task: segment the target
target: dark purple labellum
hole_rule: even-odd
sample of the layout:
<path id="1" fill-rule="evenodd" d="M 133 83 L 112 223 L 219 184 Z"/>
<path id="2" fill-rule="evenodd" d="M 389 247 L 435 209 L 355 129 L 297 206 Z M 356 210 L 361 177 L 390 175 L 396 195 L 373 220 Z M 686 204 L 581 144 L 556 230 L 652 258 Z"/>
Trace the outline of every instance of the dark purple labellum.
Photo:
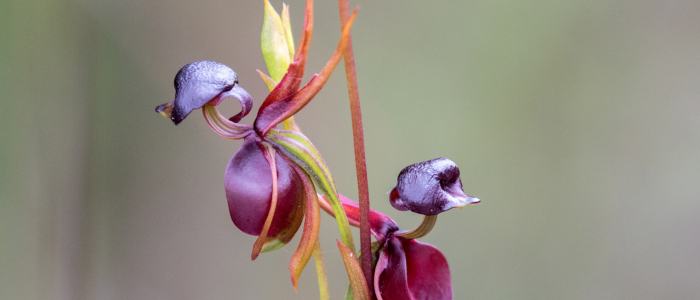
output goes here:
<path id="1" fill-rule="evenodd" d="M 270 167 L 261 149 L 259 138 L 255 135 L 250 135 L 245 138 L 242 146 L 231 159 L 226 169 L 225 176 L 225 189 L 230 213 L 233 223 L 242 231 L 251 235 L 260 235 L 266 218 L 269 211 L 272 193 L 272 179 Z M 294 222 L 298 215 L 296 210 L 303 210 L 305 195 L 302 181 L 281 155 L 276 155 L 275 161 L 277 166 L 278 186 L 278 198 L 273 220 L 267 235 L 269 237 L 277 236 L 281 232 L 291 226 L 297 226 L 294 230 L 298 229 L 300 222 Z"/>
<path id="2" fill-rule="evenodd" d="M 167 114 L 176 125 L 180 123 L 192 110 L 200 108 L 210 101 L 216 102 L 229 97 L 236 97 L 241 103 L 242 107 L 242 111 L 230 120 L 236 122 L 249 113 L 252 107 L 252 97 L 243 89 L 238 84 L 237 75 L 232 69 L 225 65 L 211 61 L 198 61 L 186 65 L 179 70 L 174 80 L 174 86 L 176 90 L 176 95 L 171 108 L 166 104 L 156 107 L 156 112 L 162 112 L 169 108 L 173 110 Z"/>
<path id="3" fill-rule="evenodd" d="M 462 207 L 469 204 L 478 203 L 479 199 L 464 194 L 460 177 L 460 170 L 454 162 L 446 158 L 438 158 L 431 160 L 414 164 L 407 167 L 402 170 L 399 175 L 397 185 L 391 192 L 390 197 L 390 201 L 393 207 L 402 211 L 410 210 L 416 213 L 427 215 L 435 215 L 456 207 Z"/>
<path id="4" fill-rule="evenodd" d="M 419 242 L 413 239 L 407 240 L 393 235 L 379 252 L 379 257 L 375 268 L 374 287 L 379 300 L 451 300 L 453 296 L 449 266 L 443 254 L 436 248 L 431 245 Z"/>

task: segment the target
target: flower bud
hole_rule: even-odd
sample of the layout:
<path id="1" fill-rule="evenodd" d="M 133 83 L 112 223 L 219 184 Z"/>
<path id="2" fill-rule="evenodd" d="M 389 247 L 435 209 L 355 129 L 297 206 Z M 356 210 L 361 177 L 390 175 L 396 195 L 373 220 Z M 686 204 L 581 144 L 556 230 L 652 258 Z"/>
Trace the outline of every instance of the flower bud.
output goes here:
<path id="1" fill-rule="evenodd" d="M 283 21 L 271 5 L 268 0 L 265 0 L 264 18 L 261 36 L 261 47 L 264 59 L 268 68 L 271 78 L 277 82 L 281 80 L 287 71 L 291 60 L 290 52 L 287 35 Z M 291 37 L 291 29 L 288 37 Z"/>

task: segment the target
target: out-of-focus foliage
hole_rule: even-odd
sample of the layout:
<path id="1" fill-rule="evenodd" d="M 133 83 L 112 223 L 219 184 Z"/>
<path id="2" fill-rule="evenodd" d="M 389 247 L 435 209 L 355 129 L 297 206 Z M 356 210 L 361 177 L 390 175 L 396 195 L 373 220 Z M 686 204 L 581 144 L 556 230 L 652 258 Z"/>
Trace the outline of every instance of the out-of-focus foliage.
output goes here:
<path id="1" fill-rule="evenodd" d="M 700 2 L 689 0 L 653 1 L 363 1 L 350 2 L 362 6 L 352 31 L 364 121 L 372 207 L 390 215 L 404 229 L 414 228 L 421 217 L 392 210 L 387 195 L 403 166 L 437 157 L 449 157 L 460 166 L 465 191 L 483 200 L 481 204 L 442 215 L 434 231 L 422 240 L 438 247 L 449 261 L 456 299 L 700 299 L 700 237 L 700 83 Z M 254 262 L 245 259 L 255 238 L 238 232 L 230 222 L 221 180 L 225 164 L 241 142 L 221 140 L 202 122 L 186 122 L 176 127 L 153 111 L 153 106 L 173 100 L 173 76 L 184 63 L 207 59 L 230 65 L 259 105 L 269 91 L 255 70 L 267 68 L 260 52 L 263 1 L 6 1 L 0 2 L 0 293 L 3 299 L 269 299 L 309 299 L 317 297 L 314 271 L 301 274 L 298 294 L 293 293 L 286 268 L 292 252 L 277 251 Z M 340 66 L 322 91 L 295 119 L 328 162 L 339 192 L 356 199 L 352 137 L 345 81 Z M 333 52 L 340 32 L 336 2 L 316 1 L 314 38 L 307 69 L 320 70 Z M 346 275 L 335 241 L 339 236 L 333 220 L 323 216 L 321 232 L 332 297 L 343 297 Z M 300 36 L 304 1 L 289 1 L 293 35 Z M 232 115 L 239 104 L 226 104 Z"/>

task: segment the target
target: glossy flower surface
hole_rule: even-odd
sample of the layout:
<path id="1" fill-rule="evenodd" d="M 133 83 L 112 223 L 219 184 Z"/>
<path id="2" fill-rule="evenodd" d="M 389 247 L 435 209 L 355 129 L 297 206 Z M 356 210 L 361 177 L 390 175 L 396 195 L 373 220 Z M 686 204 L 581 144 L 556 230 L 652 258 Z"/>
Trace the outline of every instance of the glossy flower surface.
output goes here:
<path id="1" fill-rule="evenodd" d="M 410 210 L 424 215 L 424 220 L 416 229 L 409 231 L 400 231 L 396 222 L 387 216 L 375 210 L 370 210 L 370 230 L 377 240 L 373 252 L 373 258 L 376 262 L 374 270 L 373 287 L 378 300 L 453 300 L 453 294 L 450 271 L 446 258 L 436 247 L 416 240 L 430 232 L 437 218 L 437 214 L 450 209 L 480 202 L 478 198 L 467 196 L 462 190 L 459 167 L 452 161 L 445 158 L 439 158 L 407 166 L 398 175 L 397 186 L 391 191 L 390 202 L 398 210 Z M 357 202 L 341 196 L 341 201 L 351 224 L 355 226 L 359 225 L 359 211 Z M 325 198 L 321 197 L 322 208 L 333 215 Z"/>
<path id="2" fill-rule="evenodd" d="M 185 119 L 194 109 L 198 109 L 209 103 L 217 104 L 226 98 L 233 97 L 239 99 L 242 107 L 242 111 L 230 119 L 234 122 L 237 122 L 251 110 L 253 101 L 249 93 L 239 86 L 237 74 L 233 70 L 227 66 L 213 61 L 198 61 L 186 65 L 181 68 L 176 75 L 174 81 L 174 85 L 176 92 L 175 101 L 157 106 L 156 111 L 171 119 L 176 126 Z"/>
<path id="3" fill-rule="evenodd" d="M 403 169 L 398 176 L 397 185 L 390 193 L 390 201 L 393 207 L 401 211 L 409 210 L 424 215 L 435 215 L 456 207 L 463 207 L 469 204 L 479 203 L 479 199 L 465 194 L 462 189 L 462 183 L 460 177 L 460 170 L 454 162 L 446 158 L 438 158 L 411 165 Z"/>
<path id="4" fill-rule="evenodd" d="M 373 289 L 378 300 L 412 300 L 425 299 L 448 300 L 452 299 L 452 289 L 450 271 L 446 258 L 438 249 L 431 245 L 412 239 L 399 236 L 400 231 L 396 222 L 387 216 L 375 210 L 370 210 L 370 228 L 377 241 L 377 251 L 372 253 L 376 264 L 374 270 Z M 357 202 L 342 196 L 341 200 L 351 225 L 359 226 L 359 211 Z M 320 197 L 322 208 L 332 216 L 332 212 L 325 197 Z"/>
<path id="5" fill-rule="evenodd" d="M 443 254 L 436 248 L 431 245 L 419 242 L 413 239 L 405 239 L 400 237 L 392 236 L 380 251 L 378 260 L 375 268 L 374 287 L 378 300 L 451 300 L 453 296 L 449 266 Z"/>
<path id="6" fill-rule="evenodd" d="M 225 171 L 225 191 L 231 217 L 235 225 L 242 231 L 251 235 L 260 235 L 271 205 L 272 191 L 272 178 L 269 165 L 262 150 L 263 146 L 256 135 L 250 135 L 244 139 L 244 143 L 231 159 Z M 277 200 L 275 213 L 277 217 L 273 219 L 267 235 L 269 237 L 274 237 L 286 230 L 297 231 L 303 218 L 303 205 L 305 197 L 302 181 L 286 160 L 278 154 L 275 158 L 277 173 Z"/>
<path id="7" fill-rule="evenodd" d="M 409 238 L 405 238 L 399 235 L 401 232 L 396 222 L 389 217 L 375 210 L 370 210 L 370 229 L 377 241 L 376 245 L 377 251 L 373 250 L 373 256 L 376 263 L 373 282 L 376 297 L 380 300 L 411 300 L 426 299 L 447 300 L 452 299 L 452 287 L 449 267 L 446 258 L 438 249 L 431 245 Z M 341 201 L 352 226 L 359 226 L 359 207 L 358 203 L 341 195 Z M 325 197 L 320 196 L 321 206 L 327 213 L 334 215 Z"/>

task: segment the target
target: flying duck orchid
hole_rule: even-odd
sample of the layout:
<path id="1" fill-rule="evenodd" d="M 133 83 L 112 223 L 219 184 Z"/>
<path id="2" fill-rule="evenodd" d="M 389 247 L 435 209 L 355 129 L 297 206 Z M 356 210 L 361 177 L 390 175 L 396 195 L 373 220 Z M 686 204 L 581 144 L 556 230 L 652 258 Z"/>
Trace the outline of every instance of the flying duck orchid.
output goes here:
<path id="1" fill-rule="evenodd" d="M 438 214 L 453 208 L 460 208 L 470 204 L 480 203 L 480 199 L 463 194 L 460 171 L 454 162 L 445 158 L 438 158 L 408 166 L 401 171 L 398 177 L 397 186 L 390 192 L 390 203 L 398 210 L 409 210 L 424 215 L 423 221 L 415 230 L 395 232 L 380 251 L 375 270 L 374 285 L 377 298 L 381 300 L 407 299 L 414 300 L 434 299 L 445 300 L 452 299 L 451 277 L 447 261 L 441 252 L 433 246 L 414 240 L 428 234 L 435 224 Z"/>
<path id="2" fill-rule="evenodd" d="M 396 187 L 391 191 L 390 199 L 391 205 L 400 210 L 408 210 L 425 215 L 422 223 L 413 230 L 400 231 L 396 222 L 380 212 L 371 209 L 370 216 L 370 228 L 377 241 L 374 245 L 372 254 L 375 265 L 374 270 L 373 287 L 377 300 L 449 300 L 453 298 L 450 272 L 446 258 L 436 247 L 416 240 L 428 234 L 432 229 L 437 219 L 438 214 L 453 208 L 458 208 L 481 202 L 478 198 L 467 196 L 462 189 L 459 167 L 452 161 L 445 158 L 438 158 L 429 161 L 413 164 L 403 169 L 399 174 Z M 358 206 L 356 202 L 341 195 L 341 200 L 351 225 L 357 226 L 359 222 Z M 331 207 L 325 197 L 320 196 L 324 210 L 332 215 Z"/>
<path id="3" fill-rule="evenodd" d="M 342 56 L 346 46 L 356 11 L 343 29 L 340 41 L 333 55 L 324 68 L 309 81 L 304 87 L 300 88 L 313 29 L 313 0 L 307 0 L 303 32 L 298 49 L 295 54 L 289 23 L 288 6 L 284 7 L 282 20 L 265 0 L 265 22 L 262 35 L 262 49 L 269 71 L 280 83 L 258 71 L 271 90 L 261 106 L 252 126 L 237 123 L 251 111 L 253 103 L 252 98 L 238 83 L 237 74 L 230 68 L 217 62 L 199 61 L 185 65 L 176 75 L 174 85 L 176 92 L 174 101 L 160 105 L 155 110 L 178 125 L 194 110 L 202 108 L 205 119 L 211 129 L 226 139 L 243 139 L 243 145 L 233 156 L 226 167 L 224 183 L 230 215 L 235 226 L 247 234 L 259 236 L 253 246 L 252 259 L 256 259 L 260 253 L 279 249 L 291 240 L 299 228 L 306 215 L 306 220 L 300 244 L 292 259 L 290 271 L 295 289 L 299 275 L 311 256 L 318 236 L 320 217 L 315 185 L 330 199 L 341 218 L 338 219 L 344 243 L 354 252 L 352 237 L 330 173 L 323 159 L 310 141 L 298 131 L 275 129 L 276 125 L 290 118 L 312 100 L 329 78 Z M 216 108 L 225 98 L 237 98 L 241 104 L 241 112 L 230 118 L 224 118 Z"/>
<path id="4" fill-rule="evenodd" d="M 431 232 L 439 213 L 479 202 L 478 198 L 463 193 L 459 167 L 450 159 L 440 158 L 411 165 L 401 171 L 388 199 L 392 206 L 401 211 L 409 210 L 424 215 L 422 223 L 415 229 L 402 231 L 394 220 L 378 211 L 369 209 L 369 195 L 360 204 L 339 194 L 327 165 L 316 148 L 294 123 L 294 115 L 309 103 L 325 84 L 342 57 L 346 55 L 349 85 L 357 97 L 356 83 L 350 84 L 354 66 L 350 44 L 350 30 L 358 9 L 347 18 L 347 0 L 341 0 L 341 22 L 343 26 L 340 40 L 332 56 L 323 69 L 302 87 L 302 81 L 313 28 L 313 0 L 307 0 L 302 35 L 296 51 L 290 25 L 289 7 L 284 4 L 281 17 L 266 0 L 261 38 L 261 49 L 270 75 L 257 71 L 270 90 L 251 125 L 238 123 L 253 110 L 253 98 L 240 86 L 237 74 L 228 66 L 212 61 L 198 61 L 186 65 L 177 72 L 174 82 L 175 100 L 156 107 L 156 111 L 178 125 L 196 109 L 202 109 L 205 121 L 214 132 L 227 139 L 244 141 L 228 162 L 224 174 L 224 189 L 232 222 L 241 232 L 258 237 L 253 245 L 251 259 L 255 260 L 260 254 L 281 248 L 291 240 L 304 222 L 300 242 L 290 261 L 289 270 L 295 291 L 302 271 L 313 255 L 316 262 L 321 300 L 330 299 L 318 240 L 321 208 L 336 219 L 342 240 L 337 243 L 347 271 L 351 289 L 345 299 L 368 300 L 422 300 L 429 299 L 448 300 L 453 298 L 450 271 L 446 259 L 436 247 L 415 240 Z M 235 98 L 241 103 L 241 111 L 230 118 L 223 117 L 216 108 L 227 98 Z M 363 252 L 367 252 L 361 267 L 354 245 L 350 225 L 361 227 Z M 363 147 L 358 97 L 353 110 L 353 139 Z M 358 161 L 364 165 L 363 149 Z M 371 243 L 370 233 L 377 241 Z M 358 158 L 358 144 L 354 149 Z M 284 130 L 276 128 L 283 123 Z M 366 183 L 362 189 L 368 193 Z M 359 127 L 360 137 L 355 132 Z"/>

